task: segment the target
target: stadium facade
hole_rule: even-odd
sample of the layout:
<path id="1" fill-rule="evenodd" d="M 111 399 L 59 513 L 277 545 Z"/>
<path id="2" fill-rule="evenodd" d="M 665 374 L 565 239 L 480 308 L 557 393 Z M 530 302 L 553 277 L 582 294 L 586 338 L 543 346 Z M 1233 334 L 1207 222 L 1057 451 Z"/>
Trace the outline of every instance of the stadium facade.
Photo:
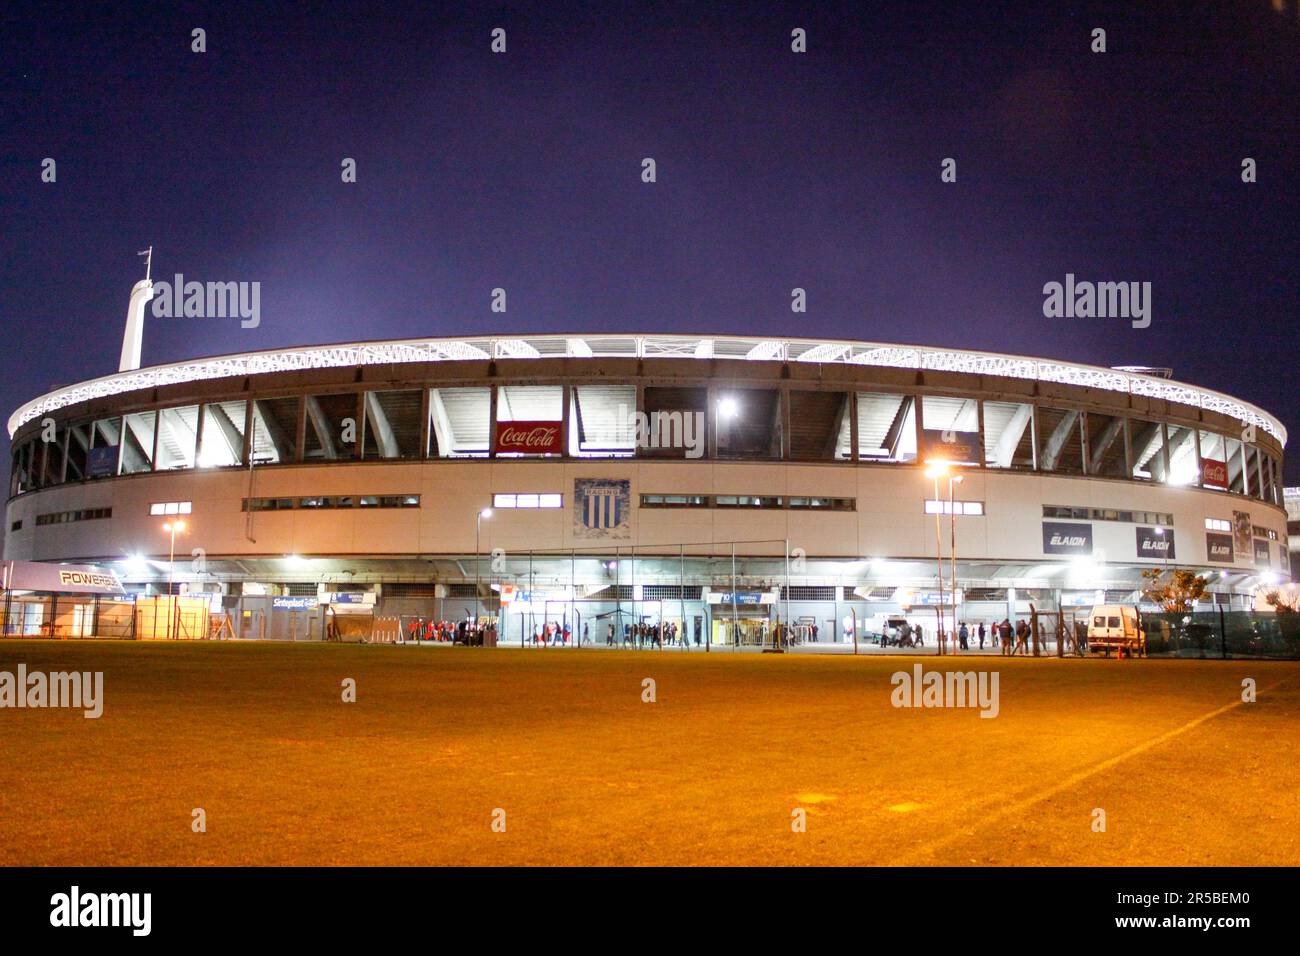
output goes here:
<path id="1" fill-rule="evenodd" d="M 52 391 L 20 407 L 9 420 L 13 449 L 5 560 L 86 565 L 115 573 L 128 592 L 200 594 L 230 614 L 242 636 L 319 637 L 328 609 L 358 603 L 385 617 L 453 619 L 500 614 L 502 642 L 518 643 L 542 621 L 565 621 L 596 642 L 630 622 L 675 622 L 687 638 L 719 643 L 750 640 L 779 620 L 817 629 L 819 642 L 843 642 L 891 614 L 934 625 L 941 608 L 971 622 L 1108 601 L 1135 602 L 1144 568 L 1188 567 L 1211 574 L 1214 603 L 1250 608 L 1258 587 L 1289 574 L 1282 476 L 1285 430 L 1275 418 L 1245 401 L 1173 380 L 1158 370 L 1114 369 L 1007 355 L 859 342 L 658 335 L 432 339 L 305 347 L 225 356 L 125 371 Z M 185 523 L 174 547 L 164 527 L 175 516 Z"/>

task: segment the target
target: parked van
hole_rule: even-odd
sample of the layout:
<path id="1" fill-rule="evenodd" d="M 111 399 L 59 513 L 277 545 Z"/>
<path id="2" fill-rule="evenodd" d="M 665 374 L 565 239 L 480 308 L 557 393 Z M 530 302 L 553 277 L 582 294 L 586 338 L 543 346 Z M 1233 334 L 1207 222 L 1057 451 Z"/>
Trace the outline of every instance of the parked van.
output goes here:
<path id="1" fill-rule="evenodd" d="M 1122 647 L 1127 655 L 1146 656 L 1146 636 L 1136 607 L 1121 605 L 1098 605 L 1093 608 L 1089 618 L 1087 639 L 1089 652 L 1104 652 L 1108 657 L 1112 650 L 1118 652 Z"/>

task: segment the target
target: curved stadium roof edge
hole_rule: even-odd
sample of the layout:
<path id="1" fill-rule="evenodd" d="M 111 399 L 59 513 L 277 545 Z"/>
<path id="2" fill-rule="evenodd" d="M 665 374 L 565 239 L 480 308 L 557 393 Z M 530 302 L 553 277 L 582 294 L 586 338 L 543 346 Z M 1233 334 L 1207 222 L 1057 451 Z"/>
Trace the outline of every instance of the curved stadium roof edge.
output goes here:
<path id="1" fill-rule="evenodd" d="M 1225 414 L 1268 431 L 1285 446 L 1287 434 L 1281 422 L 1258 407 L 1219 392 L 1153 376 L 1092 365 L 996 353 L 934 347 L 839 340 L 726 336 L 544 334 L 540 335 L 402 339 L 291 347 L 195 359 L 115 373 L 56 389 L 20 406 L 7 421 L 10 437 L 23 424 L 49 412 L 84 401 L 147 388 L 211 379 L 306 369 L 417 362 L 544 358 L 651 358 L 662 357 L 843 364 L 984 374 L 1082 386 L 1151 397 Z"/>

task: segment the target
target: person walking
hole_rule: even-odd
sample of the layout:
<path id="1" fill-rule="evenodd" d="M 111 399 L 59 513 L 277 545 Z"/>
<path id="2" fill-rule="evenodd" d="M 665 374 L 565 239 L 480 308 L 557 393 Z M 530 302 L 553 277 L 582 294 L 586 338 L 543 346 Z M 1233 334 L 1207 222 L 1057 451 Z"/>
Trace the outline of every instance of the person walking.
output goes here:
<path id="1" fill-rule="evenodd" d="M 959 638 L 959 646 L 961 650 L 969 650 L 968 642 L 969 632 L 966 622 L 962 621 L 960 625 L 958 634 Z"/>
<path id="2" fill-rule="evenodd" d="M 986 633 L 983 621 L 978 623 L 977 633 L 979 648 L 982 652 L 984 648 L 985 637 Z"/>

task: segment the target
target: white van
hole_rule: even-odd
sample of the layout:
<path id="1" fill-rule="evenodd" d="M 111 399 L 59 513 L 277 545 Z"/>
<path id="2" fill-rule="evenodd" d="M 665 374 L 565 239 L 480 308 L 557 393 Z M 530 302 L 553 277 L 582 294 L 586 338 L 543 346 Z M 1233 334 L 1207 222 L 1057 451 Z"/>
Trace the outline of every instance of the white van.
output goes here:
<path id="1" fill-rule="evenodd" d="M 1112 650 L 1119 651 L 1122 647 L 1128 656 L 1146 656 L 1146 637 L 1136 607 L 1123 605 L 1098 605 L 1093 608 L 1090 615 L 1087 636 L 1089 652 L 1104 652 L 1108 657 Z"/>

